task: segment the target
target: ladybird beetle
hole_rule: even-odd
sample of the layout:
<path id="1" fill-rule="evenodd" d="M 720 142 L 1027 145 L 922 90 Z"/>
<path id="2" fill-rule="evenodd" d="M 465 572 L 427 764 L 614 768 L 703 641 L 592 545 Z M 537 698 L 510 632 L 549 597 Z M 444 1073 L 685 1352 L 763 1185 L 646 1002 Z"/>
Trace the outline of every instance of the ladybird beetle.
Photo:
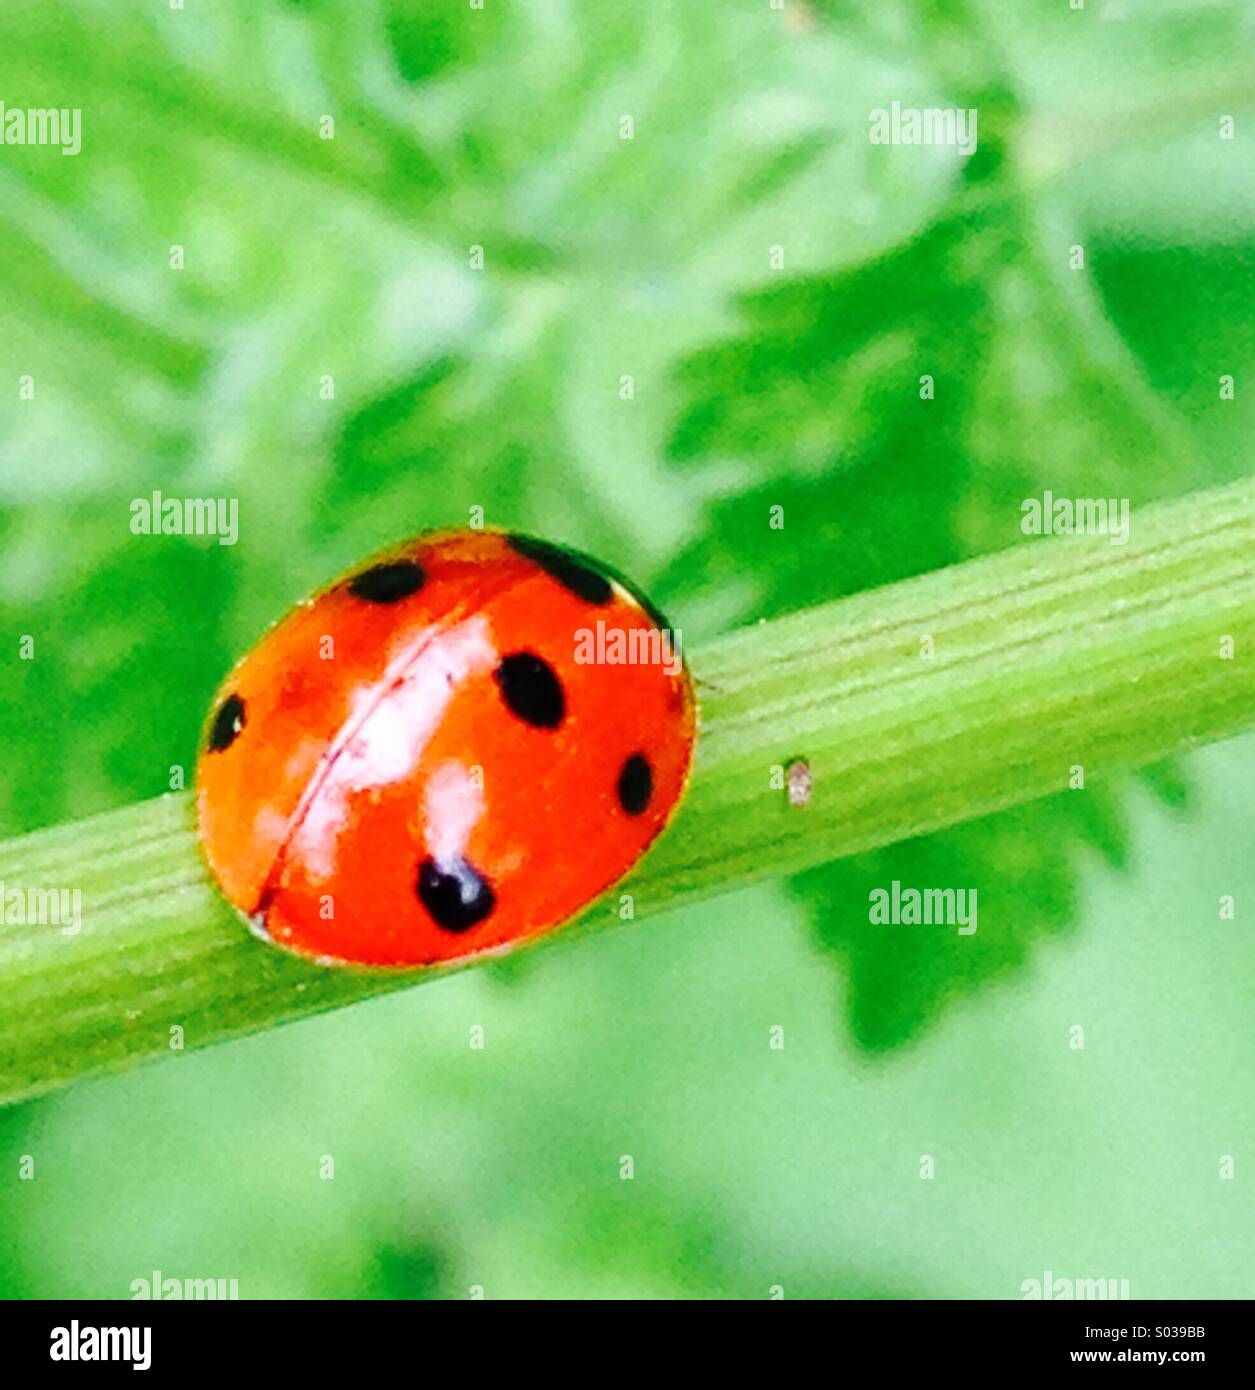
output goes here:
<path id="1" fill-rule="evenodd" d="M 664 828 L 682 795 L 691 765 L 696 729 L 696 703 L 676 638 L 660 613 L 618 574 L 578 552 L 513 533 L 446 530 L 404 542 L 311 597 L 281 620 L 232 671 L 211 708 L 197 770 L 197 816 L 203 851 L 220 889 L 260 935 L 321 963 L 405 967 L 460 960 L 544 934 L 569 919 L 625 874 Z"/>

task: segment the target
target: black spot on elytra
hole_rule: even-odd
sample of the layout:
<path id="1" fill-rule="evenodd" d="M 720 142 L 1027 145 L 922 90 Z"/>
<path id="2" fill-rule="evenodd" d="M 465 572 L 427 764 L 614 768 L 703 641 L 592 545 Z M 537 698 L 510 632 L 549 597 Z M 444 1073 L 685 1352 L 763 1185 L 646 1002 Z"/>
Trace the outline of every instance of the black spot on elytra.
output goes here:
<path id="1" fill-rule="evenodd" d="M 670 630 L 667 618 L 637 586 L 616 569 L 581 552 L 531 537 L 512 534 L 506 537 L 508 544 L 518 553 L 531 559 L 580 597 L 594 604 L 605 605 L 614 595 L 612 580 L 645 613 L 652 625 L 662 630 Z"/>
<path id="2" fill-rule="evenodd" d="M 554 670 L 544 659 L 532 652 L 518 652 L 505 657 L 497 667 L 495 678 L 507 705 L 513 713 L 534 727 L 549 729 L 557 728 L 565 715 L 565 697 L 558 677 Z"/>
<path id="3" fill-rule="evenodd" d="M 618 783 L 618 797 L 623 810 L 630 815 L 639 815 L 646 809 L 652 795 L 653 779 L 651 765 L 642 753 L 634 753 L 623 764 Z"/>
<path id="4" fill-rule="evenodd" d="M 486 879 L 461 857 L 439 863 L 427 858 L 419 866 L 416 888 L 419 899 L 437 925 L 450 932 L 466 931 L 484 920 L 495 907 L 495 896 Z"/>
<path id="5" fill-rule="evenodd" d="M 356 597 L 371 603 L 386 604 L 395 603 L 419 591 L 424 584 L 426 576 L 421 566 L 410 559 L 377 564 L 355 576 L 349 581 L 348 590 Z"/>
<path id="6" fill-rule="evenodd" d="M 609 603 L 614 593 L 609 580 L 589 557 L 548 542 L 521 535 L 510 535 L 507 539 L 511 548 L 540 566 L 547 574 L 581 599 L 598 606 Z"/>
<path id="7" fill-rule="evenodd" d="M 245 725 L 245 703 L 239 696 L 233 693 L 226 698 L 219 707 L 212 721 L 207 744 L 208 751 L 213 752 L 223 751 L 230 747 Z"/>

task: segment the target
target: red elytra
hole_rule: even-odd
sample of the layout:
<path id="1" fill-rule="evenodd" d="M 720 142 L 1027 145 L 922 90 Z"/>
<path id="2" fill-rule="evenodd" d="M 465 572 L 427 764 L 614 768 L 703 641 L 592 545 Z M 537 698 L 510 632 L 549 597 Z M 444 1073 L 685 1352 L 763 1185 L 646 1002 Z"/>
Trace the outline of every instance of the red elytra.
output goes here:
<path id="1" fill-rule="evenodd" d="M 523 536 L 491 531 L 448 531 L 406 541 L 317 594 L 284 617 L 233 670 L 214 701 L 196 773 L 200 842 L 220 889 L 260 932 L 280 945 L 325 963 L 405 967 L 460 960 L 546 933 L 569 919 L 625 874 L 667 824 L 684 790 L 693 757 L 697 714 L 691 681 L 665 619 L 622 578 L 584 555 Z"/>

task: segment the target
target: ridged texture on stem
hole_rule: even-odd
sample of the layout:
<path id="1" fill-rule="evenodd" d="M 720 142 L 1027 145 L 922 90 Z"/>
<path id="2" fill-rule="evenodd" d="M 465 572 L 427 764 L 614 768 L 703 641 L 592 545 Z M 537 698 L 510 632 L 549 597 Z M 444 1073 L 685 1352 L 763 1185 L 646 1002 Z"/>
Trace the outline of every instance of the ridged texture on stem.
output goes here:
<path id="1" fill-rule="evenodd" d="M 584 925 L 618 923 L 621 892 L 633 894 L 635 917 L 936 829 L 1067 788 L 1075 765 L 1089 784 L 1197 744 L 1229 736 L 1255 723 L 1255 479 L 1135 513 L 1127 546 L 1097 536 L 1047 540 L 731 634 L 691 654 L 702 700 L 703 728 L 694 783 L 673 826 L 630 879 L 588 913 Z M 0 941 L 0 1101 L 11 1101 L 89 1074 L 168 1054 L 175 1028 L 190 1049 L 415 983 L 440 972 L 385 976 L 315 968 L 256 941 L 217 897 L 196 851 L 190 795 L 178 794 L 0 844 L 0 878 L 7 894 L 33 888 L 82 890 L 82 930 L 69 936 L 56 925 L 4 925 Z M 814 791 L 809 806 L 791 808 L 774 772 L 800 756 L 810 763 Z"/>

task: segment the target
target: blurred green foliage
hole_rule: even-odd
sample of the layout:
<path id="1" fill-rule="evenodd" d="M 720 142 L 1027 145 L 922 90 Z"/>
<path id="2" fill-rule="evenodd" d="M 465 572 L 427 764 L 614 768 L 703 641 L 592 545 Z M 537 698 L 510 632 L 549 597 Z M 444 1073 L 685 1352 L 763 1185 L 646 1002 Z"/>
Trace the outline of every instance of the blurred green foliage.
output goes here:
<path id="1" fill-rule="evenodd" d="M 82 106 L 83 154 L 1 146 L 0 630 L 35 636 L 37 660 L 4 663 L 0 826 L 18 832 L 158 793 L 191 758 L 204 705 L 229 662 L 292 599 L 396 535 L 486 515 L 599 553 L 649 586 L 689 639 L 1019 542 L 1019 500 L 1041 492 L 1149 500 L 1248 473 L 1255 380 L 1252 20 L 1245 4 L 963 0 L 614 6 L 592 1 L 251 0 L 173 10 L 135 0 L 10 0 L 0 18 L 0 97 L 10 106 Z M 1239 1294 L 1253 1219 L 1215 1174 L 1255 1117 L 1240 1085 L 1252 971 L 1215 918 L 1217 895 L 1253 885 L 1239 830 L 1255 750 L 1243 743 L 1206 763 L 1195 821 L 1165 816 L 1189 798 L 1175 769 L 1156 769 L 1132 824 L 1114 793 L 1090 789 L 690 912 L 271 1035 L 0 1116 L 1 1172 L 34 1153 L 37 1181 L 0 1184 L 0 1293 L 121 1296 L 147 1271 L 239 1278 L 243 1295 L 493 1296 L 848 1295 L 1012 1296 L 1041 1271 L 1130 1278 L 1138 1295 Z M 979 935 L 868 928 L 867 890 L 890 880 L 980 887 Z M 240 498 L 239 546 L 131 536 L 129 504 L 153 491 Z M 978 108 L 979 151 L 869 145 L 868 112 L 891 103 Z M 1039 943 L 1078 917 L 1085 925 L 1064 950 Z M 1073 1023 L 1088 1024 L 1090 1050 L 1067 1049 Z M 938 1180 L 918 1180 L 922 1153 L 938 1156 Z"/>

